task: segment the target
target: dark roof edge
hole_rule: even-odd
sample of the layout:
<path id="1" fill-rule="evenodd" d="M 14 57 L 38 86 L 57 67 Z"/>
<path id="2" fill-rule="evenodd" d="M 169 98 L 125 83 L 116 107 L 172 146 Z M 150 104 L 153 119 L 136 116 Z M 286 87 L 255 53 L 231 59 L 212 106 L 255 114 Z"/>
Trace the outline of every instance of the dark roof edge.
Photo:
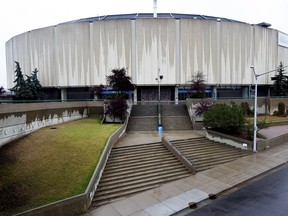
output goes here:
<path id="1" fill-rule="evenodd" d="M 93 22 L 105 20 L 110 20 L 131 19 L 133 20 L 138 19 L 152 18 L 156 19 L 153 17 L 154 13 L 133 13 L 131 14 L 126 14 L 106 15 L 93 17 L 83 18 L 76 20 L 65 22 L 60 24 L 74 23 L 89 22 Z M 157 17 L 155 18 L 162 18 L 179 19 L 183 19 L 204 20 L 210 20 L 221 21 L 230 22 L 243 23 L 247 24 L 247 23 L 240 21 L 235 20 L 221 17 L 217 17 L 204 15 L 192 14 L 171 13 L 157 13 Z"/>

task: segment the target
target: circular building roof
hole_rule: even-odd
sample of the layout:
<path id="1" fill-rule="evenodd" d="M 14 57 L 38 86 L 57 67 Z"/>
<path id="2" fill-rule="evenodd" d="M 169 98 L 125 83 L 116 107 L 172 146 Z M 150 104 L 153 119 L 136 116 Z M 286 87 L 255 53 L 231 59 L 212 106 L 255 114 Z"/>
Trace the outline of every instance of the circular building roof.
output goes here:
<path id="1" fill-rule="evenodd" d="M 155 18 L 154 16 L 153 18 L 154 13 L 134 13 L 130 14 L 127 14 L 109 15 L 93 17 L 78 19 L 79 20 L 69 21 L 61 24 L 69 23 L 90 22 L 100 21 L 105 20 L 110 20 L 129 19 L 133 20 L 136 19 Z M 232 22 L 243 23 L 245 22 L 238 21 L 231 19 L 219 17 L 207 16 L 205 15 L 189 14 L 169 13 L 157 13 L 157 17 L 156 18 L 165 18 L 180 19 L 184 19 L 205 20 L 210 20 L 221 21 Z"/>

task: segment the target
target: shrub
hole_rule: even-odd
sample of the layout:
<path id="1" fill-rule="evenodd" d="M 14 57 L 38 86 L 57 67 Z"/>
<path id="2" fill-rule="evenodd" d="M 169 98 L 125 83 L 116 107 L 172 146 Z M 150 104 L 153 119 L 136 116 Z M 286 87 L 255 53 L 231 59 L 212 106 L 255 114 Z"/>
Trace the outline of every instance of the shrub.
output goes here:
<path id="1" fill-rule="evenodd" d="M 195 109 L 196 107 L 195 114 L 196 116 L 200 116 L 202 115 L 210 109 L 213 105 L 213 104 L 207 101 L 201 101 L 200 103 L 196 104 L 196 105 Z"/>
<path id="2" fill-rule="evenodd" d="M 253 111 L 250 107 L 248 103 L 249 102 L 242 102 L 240 105 L 243 111 L 243 113 L 245 116 L 249 116 L 253 115 Z"/>
<path id="3" fill-rule="evenodd" d="M 283 102 L 279 102 L 278 107 L 278 115 L 281 115 L 282 116 L 286 114 L 285 111 L 285 104 Z"/>
<path id="4" fill-rule="evenodd" d="M 231 131 L 240 131 L 244 126 L 245 120 L 242 108 L 234 103 L 229 104 L 231 105 L 223 104 L 218 104 L 214 106 L 205 113 L 204 112 L 203 124 L 205 128 L 219 130 L 228 132 Z"/>

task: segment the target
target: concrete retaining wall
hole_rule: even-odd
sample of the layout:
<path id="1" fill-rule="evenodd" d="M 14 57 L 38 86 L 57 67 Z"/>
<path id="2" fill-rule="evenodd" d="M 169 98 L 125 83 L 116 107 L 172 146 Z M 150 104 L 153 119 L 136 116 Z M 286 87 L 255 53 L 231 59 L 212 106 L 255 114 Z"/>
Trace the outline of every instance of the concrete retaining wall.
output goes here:
<path id="1" fill-rule="evenodd" d="M 209 130 L 207 130 L 206 133 L 206 137 L 211 140 L 237 147 L 238 148 L 250 150 L 252 151 L 253 147 L 253 141 L 246 140 L 221 133 Z M 269 148 L 288 142 L 288 132 L 287 134 L 281 135 L 277 137 L 272 138 L 259 141 L 257 141 L 257 152 L 262 151 Z M 242 144 L 247 144 L 247 148 L 243 146 L 246 146 Z"/>
<path id="2" fill-rule="evenodd" d="M 286 142 L 288 142 L 288 133 L 277 137 L 276 137 L 268 139 L 267 139 L 257 142 L 257 151 L 261 151 L 278 145 L 282 144 Z"/>
<path id="3" fill-rule="evenodd" d="M 91 116 L 98 116 L 103 115 L 103 103 L 99 101 L 91 102 L 61 102 L 39 103 L 4 104 L 0 104 L 0 147 L 12 141 L 41 128 L 86 117 Z"/>
<path id="4" fill-rule="evenodd" d="M 206 130 L 206 138 L 209 138 L 207 139 L 212 140 L 220 143 L 224 143 L 235 147 L 238 148 L 250 150 L 254 149 L 253 148 L 253 142 L 248 140 L 243 139 L 225 134 L 210 130 Z M 247 148 L 246 146 L 247 144 Z"/>

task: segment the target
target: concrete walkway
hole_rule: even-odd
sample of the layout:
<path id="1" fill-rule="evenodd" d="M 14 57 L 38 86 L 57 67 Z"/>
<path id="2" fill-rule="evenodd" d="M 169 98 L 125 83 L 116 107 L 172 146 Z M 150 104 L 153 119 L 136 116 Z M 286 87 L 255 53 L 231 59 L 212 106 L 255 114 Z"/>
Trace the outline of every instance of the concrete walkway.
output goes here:
<path id="1" fill-rule="evenodd" d="M 199 202 L 208 198 L 208 194 L 217 194 L 230 189 L 244 182 L 260 175 L 272 169 L 285 164 L 288 160 L 288 143 L 283 144 L 255 154 L 250 155 L 216 167 L 176 181 L 162 185 L 157 188 L 137 194 L 109 204 L 101 206 L 97 209 L 93 209 L 88 213 L 83 216 L 155 216 L 167 216 L 175 213 L 188 207 L 188 202 Z M 156 133 L 148 133 L 142 132 L 140 133 L 130 133 L 122 140 L 117 143 L 117 146 L 129 145 L 146 142 L 160 142 L 161 136 Z M 201 136 L 204 132 L 196 131 L 172 131 L 164 133 L 168 138 L 175 139 L 180 139 Z"/>
<path id="2" fill-rule="evenodd" d="M 258 131 L 258 133 L 267 138 L 273 138 L 288 133 L 288 125 L 283 125 L 279 126 L 274 126 L 266 128 L 264 128 Z"/>

